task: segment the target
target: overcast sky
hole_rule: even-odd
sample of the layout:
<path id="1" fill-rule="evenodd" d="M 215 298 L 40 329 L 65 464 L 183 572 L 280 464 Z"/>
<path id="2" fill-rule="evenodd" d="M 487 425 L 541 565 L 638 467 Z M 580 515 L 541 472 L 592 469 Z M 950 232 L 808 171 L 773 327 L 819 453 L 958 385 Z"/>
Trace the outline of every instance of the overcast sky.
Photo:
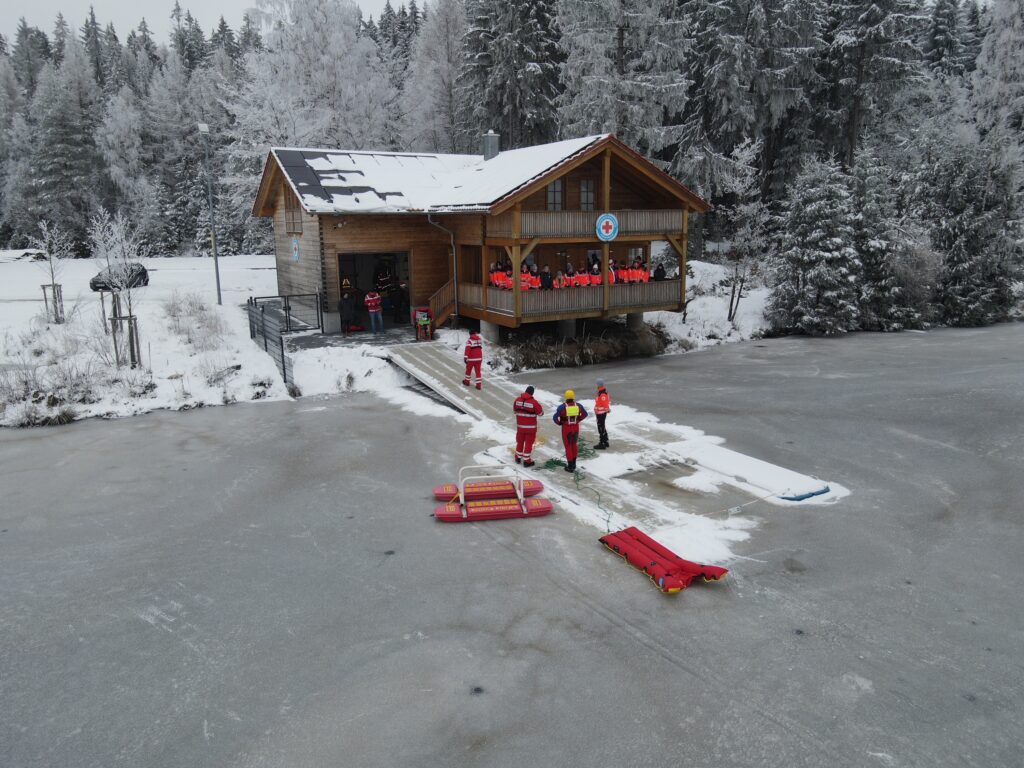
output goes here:
<path id="1" fill-rule="evenodd" d="M 77 0 L 31 0 L 25 3 L 14 0 L 2 0 L 3 11 L 0 15 L 0 33 L 12 43 L 21 16 L 31 25 L 41 29 L 50 35 L 58 12 L 62 13 L 70 25 L 78 31 L 88 14 L 89 5 L 93 5 L 99 24 L 104 27 L 112 20 L 122 44 L 130 30 L 144 17 L 159 43 L 167 43 L 172 25 L 170 16 L 175 0 Z M 222 15 L 233 29 L 238 29 L 245 11 L 256 5 L 256 0 L 179 0 L 184 10 L 190 10 L 208 35 Z M 377 18 L 386 0 L 356 0 L 365 15 Z M 392 0 L 392 5 L 397 9 L 403 0 Z"/>

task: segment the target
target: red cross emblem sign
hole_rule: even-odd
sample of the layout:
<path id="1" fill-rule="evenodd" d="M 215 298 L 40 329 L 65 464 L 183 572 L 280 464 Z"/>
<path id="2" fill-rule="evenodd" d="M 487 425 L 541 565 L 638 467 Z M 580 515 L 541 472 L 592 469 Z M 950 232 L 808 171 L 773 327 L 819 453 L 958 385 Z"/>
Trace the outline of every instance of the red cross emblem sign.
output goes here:
<path id="1" fill-rule="evenodd" d="M 610 213 L 605 213 L 598 217 L 596 224 L 596 232 L 598 239 L 604 242 L 608 242 L 613 240 L 617 237 L 619 229 L 619 223 L 616 216 Z"/>

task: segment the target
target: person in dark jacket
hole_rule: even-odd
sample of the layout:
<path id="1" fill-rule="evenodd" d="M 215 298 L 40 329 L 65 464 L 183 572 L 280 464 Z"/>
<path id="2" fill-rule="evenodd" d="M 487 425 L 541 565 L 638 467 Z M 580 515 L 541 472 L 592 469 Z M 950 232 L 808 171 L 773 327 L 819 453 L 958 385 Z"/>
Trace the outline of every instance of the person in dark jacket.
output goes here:
<path id="1" fill-rule="evenodd" d="M 653 281 L 662 281 L 666 279 L 666 272 L 664 266 L 659 262 L 656 267 L 653 274 Z"/>
<path id="2" fill-rule="evenodd" d="M 554 281 L 549 266 L 545 265 L 540 275 L 540 286 L 541 290 L 552 290 Z"/>
<path id="3" fill-rule="evenodd" d="M 338 310 L 340 317 L 341 329 L 345 336 L 349 336 L 351 332 L 351 327 L 355 320 L 356 305 L 355 300 L 351 293 L 345 292 L 338 303 Z"/>

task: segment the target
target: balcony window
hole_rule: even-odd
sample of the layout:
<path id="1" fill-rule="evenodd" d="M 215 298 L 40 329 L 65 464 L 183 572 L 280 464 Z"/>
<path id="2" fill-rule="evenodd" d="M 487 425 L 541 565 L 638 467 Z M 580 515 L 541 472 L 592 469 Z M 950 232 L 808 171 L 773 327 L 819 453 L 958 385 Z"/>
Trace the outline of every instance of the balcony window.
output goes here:
<path id="1" fill-rule="evenodd" d="M 595 211 L 595 184 L 593 179 L 582 179 L 580 182 L 580 210 L 585 211 Z"/>
<path id="2" fill-rule="evenodd" d="M 547 211 L 561 211 L 563 208 L 563 191 L 562 180 L 558 179 L 551 182 L 547 187 Z"/>
<path id="3" fill-rule="evenodd" d="M 302 234 L 302 211 L 297 197 L 289 192 L 285 192 L 285 229 L 287 234 Z"/>

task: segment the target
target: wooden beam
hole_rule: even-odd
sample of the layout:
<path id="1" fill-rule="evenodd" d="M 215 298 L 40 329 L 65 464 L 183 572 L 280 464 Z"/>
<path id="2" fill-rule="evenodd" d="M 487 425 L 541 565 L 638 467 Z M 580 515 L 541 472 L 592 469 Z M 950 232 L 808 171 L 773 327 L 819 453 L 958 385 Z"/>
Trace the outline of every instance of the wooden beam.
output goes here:
<path id="1" fill-rule="evenodd" d="M 610 293 L 609 266 L 610 244 L 607 242 L 602 242 L 602 276 L 603 280 L 602 284 L 603 292 L 603 296 L 602 305 L 604 312 L 608 312 Z"/>
<path id="2" fill-rule="evenodd" d="M 683 232 L 681 242 L 681 265 L 680 270 L 681 292 L 681 304 L 685 310 L 686 296 L 686 265 L 688 254 L 688 231 L 689 209 L 683 211 Z"/>
<path id="3" fill-rule="evenodd" d="M 481 278 L 482 288 L 482 302 L 485 308 L 488 306 L 488 291 L 490 280 L 490 274 L 488 260 L 488 249 L 485 247 L 481 247 L 481 260 L 482 274 Z"/>
<path id="4" fill-rule="evenodd" d="M 514 293 L 514 309 L 513 314 L 517 321 L 522 317 L 522 291 L 520 285 L 520 276 L 522 260 L 519 245 L 513 245 L 512 250 L 513 282 L 512 289 Z"/>
<path id="5" fill-rule="evenodd" d="M 537 245 L 541 243 L 541 238 L 534 238 L 524 249 L 521 254 L 521 258 L 524 260 L 529 256 Z"/>
<path id="6" fill-rule="evenodd" d="M 513 257 L 512 254 L 512 250 L 511 246 L 507 245 L 503 245 L 504 249 L 509 260 L 511 261 Z"/>
<path id="7" fill-rule="evenodd" d="M 602 211 L 607 212 L 611 210 L 610 185 L 611 187 L 611 151 L 607 148 L 603 154 L 602 189 L 602 194 L 601 198 L 602 204 Z"/>

